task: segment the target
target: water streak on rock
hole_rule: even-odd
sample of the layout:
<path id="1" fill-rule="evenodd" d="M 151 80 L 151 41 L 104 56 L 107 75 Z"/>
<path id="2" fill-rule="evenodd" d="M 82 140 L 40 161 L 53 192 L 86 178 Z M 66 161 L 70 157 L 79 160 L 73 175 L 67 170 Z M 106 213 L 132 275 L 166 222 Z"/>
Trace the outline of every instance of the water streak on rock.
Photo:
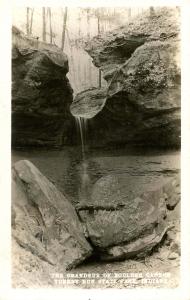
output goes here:
<path id="1" fill-rule="evenodd" d="M 86 158 L 85 155 L 85 141 L 86 137 L 87 123 L 87 119 L 80 117 L 75 117 L 76 122 L 77 126 L 77 130 L 79 130 L 80 134 L 81 145 L 82 149 L 82 159 L 84 162 Z"/>
<path id="2" fill-rule="evenodd" d="M 88 188 L 90 184 L 90 180 L 88 172 L 88 163 L 86 159 L 86 144 L 87 126 L 87 119 L 82 117 L 75 117 L 77 125 L 77 129 L 80 133 L 81 146 L 82 152 L 81 175 L 80 174 L 81 180 L 81 184 L 79 192 L 79 196 L 80 200 L 85 201 L 89 200 L 88 199 Z"/>

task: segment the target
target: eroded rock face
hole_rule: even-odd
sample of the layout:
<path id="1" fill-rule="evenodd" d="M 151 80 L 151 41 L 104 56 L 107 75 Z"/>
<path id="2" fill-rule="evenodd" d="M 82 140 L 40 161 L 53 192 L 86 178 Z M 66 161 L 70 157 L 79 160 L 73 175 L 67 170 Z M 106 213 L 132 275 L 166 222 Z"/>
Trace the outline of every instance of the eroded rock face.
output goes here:
<path id="1" fill-rule="evenodd" d="M 168 198 L 175 197 L 178 188 L 179 178 L 165 179 L 164 177 L 152 180 L 138 176 L 127 177 L 124 175 L 108 175 L 99 179 L 93 187 L 91 198 L 88 203 L 79 204 L 78 210 L 81 218 L 86 225 L 88 235 L 93 246 L 97 248 L 102 259 L 111 260 L 139 256 L 145 256 L 157 244 L 161 241 L 168 229 L 168 225 L 165 220 L 167 214 L 166 203 Z"/>
<path id="2" fill-rule="evenodd" d="M 58 269 L 69 269 L 76 266 L 88 257 L 92 253 L 92 248 L 86 240 L 83 233 L 83 228 L 80 222 L 73 206 L 68 201 L 46 177 L 29 161 L 23 160 L 18 162 L 13 166 L 12 207 L 12 234 L 18 245 L 49 264 L 54 266 Z M 19 258 L 13 257 L 15 261 Z"/>
<path id="3" fill-rule="evenodd" d="M 73 116 L 89 119 L 93 118 L 94 116 L 102 110 L 106 101 L 106 89 L 102 88 L 103 89 L 99 89 L 94 87 L 87 90 L 81 92 L 76 95 L 73 102 L 70 107 L 71 112 Z"/>
<path id="4" fill-rule="evenodd" d="M 108 83 L 106 102 L 100 112 L 93 118 L 89 122 L 89 127 L 92 133 L 89 142 L 94 145 L 126 144 L 168 147 L 178 147 L 180 143 L 180 76 L 179 53 L 179 35 L 178 12 L 176 9 L 156 9 L 153 17 L 146 16 L 108 34 L 94 38 L 87 49 L 88 53 L 93 57 L 95 65 L 101 68 Z"/>
<path id="5" fill-rule="evenodd" d="M 157 40 L 162 41 L 178 38 L 180 30 L 179 11 L 180 10 L 176 9 L 164 7 L 160 8 L 155 8 L 154 15 L 150 15 L 148 11 L 145 15 L 145 12 L 142 16 L 138 16 L 125 26 L 120 27 L 113 31 L 104 33 L 97 36 L 92 39 L 86 46 L 86 50 L 90 55 L 93 59 L 93 63 L 103 71 L 105 79 L 108 80 L 112 77 L 113 72 L 115 71 L 116 67 L 120 66 L 127 61 L 138 47 L 148 42 Z"/>
<path id="6" fill-rule="evenodd" d="M 73 92 L 68 79 L 66 75 L 68 71 L 68 61 L 67 57 L 58 47 L 40 42 L 37 40 L 25 36 L 20 32 L 13 31 L 12 66 L 12 142 L 13 146 L 41 146 L 58 147 L 64 144 L 68 144 L 72 142 L 72 129 L 74 125 L 74 119 L 71 114 L 69 108 L 72 101 L 72 94 Z"/>

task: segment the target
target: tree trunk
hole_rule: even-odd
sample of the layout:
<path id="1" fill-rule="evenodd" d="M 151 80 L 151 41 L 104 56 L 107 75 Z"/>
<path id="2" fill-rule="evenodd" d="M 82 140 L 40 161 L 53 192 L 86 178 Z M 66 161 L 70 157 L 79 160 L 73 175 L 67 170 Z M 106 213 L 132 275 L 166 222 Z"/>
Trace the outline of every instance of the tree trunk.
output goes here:
<path id="1" fill-rule="evenodd" d="M 45 13 L 46 15 L 46 10 L 44 6 L 42 9 L 43 26 L 42 29 L 42 38 L 45 43 L 46 41 L 46 17 Z"/>
<path id="2" fill-rule="evenodd" d="M 150 12 L 150 17 L 154 16 L 155 12 L 154 9 L 155 8 L 151 6 L 149 10 Z"/>
<path id="3" fill-rule="evenodd" d="M 98 36 L 100 33 L 100 19 L 99 8 L 97 14 L 98 28 Z M 101 71 L 99 68 L 98 77 L 98 85 L 100 89 L 101 87 Z"/>
<path id="4" fill-rule="evenodd" d="M 48 8 L 49 18 L 50 34 L 50 41 L 51 45 L 53 41 L 53 35 L 52 28 L 51 15 L 51 8 Z"/>
<path id="5" fill-rule="evenodd" d="M 81 33 L 81 15 L 79 11 L 78 24 L 78 36 L 80 39 Z"/>
<path id="6" fill-rule="evenodd" d="M 97 15 L 98 29 L 98 36 L 100 33 L 100 21 L 99 10 Z"/>
<path id="7" fill-rule="evenodd" d="M 131 16 L 131 8 L 128 8 L 128 20 L 130 20 Z"/>
<path id="8" fill-rule="evenodd" d="M 68 30 L 66 30 L 67 37 L 68 41 L 68 44 L 70 48 L 70 70 L 69 68 L 72 77 L 73 77 L 74 84 L 74 88 L 77 89 L 77 82 L 76 78 L 75 63 L 73 57 L 73 47 L 71 43 Z"/>
<path id="9" fill-rule="evenodd" d="M 62 36 L 62 40 L 61 49 L 64 50 L 65 40 L 66 25 L 67 19 L 67 7 L 65 7 L 64 17 L 63 24 Z"/>
<path id="10" fill-rule="evenodd" d="M 32 35 L 32 31 L 33 21 L 34 7 L 31 12 L 30 26 L 30 35 Z"/>
<path id="11" fill-rule="evenodd" d="M 89 12 L 90 14 L 90 9 L 87 9 L 87 37 L 89 41 L 90 39 L 90 17 Z"/>
<path id="12" fill-rule="evenodd" d="M 29 7 L 27 7 L 26 11 L 27 9 L 26 14 L 26 34 L 29 35 Z"/>

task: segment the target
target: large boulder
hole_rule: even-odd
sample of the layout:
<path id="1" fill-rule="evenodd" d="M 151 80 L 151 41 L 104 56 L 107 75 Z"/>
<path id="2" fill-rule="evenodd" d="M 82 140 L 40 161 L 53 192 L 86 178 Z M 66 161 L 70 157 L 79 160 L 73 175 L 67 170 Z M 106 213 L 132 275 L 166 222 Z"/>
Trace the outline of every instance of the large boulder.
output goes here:
<path id="1" fill-rule="evenodd" d="M 94 117 L 89 120 L 89 127 L 91 131 L 91 136 L 89 142 L 94 145 L 125 144 L 143 145 L 167 147 L 175 147 L 180 145 L 180 77 L 179 54 L 179 32 L 178 9 L 156 9 L 153 16 L 146 15 L 140 18 L 135 20 L 126 26 L 107 34 L 95 37 L 87 47 L 87 51 L 91 55 L 96 66 L 100 67 L 103 72 L 105 79 L 109 82 L 104 105 Z M 88 103 L 90 103 L 90 94 Z M 84 97 L 88 96 L 87 92 Z M 78 100 L 83 97 L 79 96 Z M 96 97 L 98 102 L 99 96 Z"/>
<path id="2" fill-rule="evenodd" d="M 101 177 L 95 184 L 92 190 L 91 197 L 88 202 L 80 203 L 77 208 L 81 218 L 86 225 L 87 233 L 92 244 L 100 254 L 100 257 L 107 260 L 140 256 L 145 256 L 156 245 L 161 241 L 168 229 L 168 225 L 166 221 L 167 214 L 167 210 L 166 206 L 167 202 L 172 196 L 176 198 L 176 193 L 179 183 L 179 177 L 167 179 L 164 176 L 158 179 L 139 176 L 128 176 L 120 174 L 121 175 L 109 175 Z"/>
<path id="3" fill-rule="evenodd" d="M 57 188 L 30 162 L 25 160 L 20 160 L 13 166 L 12 189 L 12 234 L 18 245 L 38 258 L 46 262 L 50 265 L 55 267 L 55 270 L 64 270 L 74 267 L 86 259 L 92 252 L 92 248 L 86 240 L 84 235 L 84 231 L 73 206 Z M 13 257 L 13 261 L 17 261 L 20 257 Z M 26 264 L 31 265 L 29 260 Z"/>
<path id="4" fill-rule="evenodd" d="M 36 39 L 26 36 L 20 32 L 13 30 L 12 55 L 12 140 L 13 146 L 41 146 L 58 147 L 64 144 L 68 144 L 72 142 L 72 136 L 71 132 L 74 127 L 74 119 L 71 114 L 69 109 L 73 96 L 73 92 L 68 79 L 66 75 L 69 69 L 67 56 L 56 46 L 40 42 Z"/>

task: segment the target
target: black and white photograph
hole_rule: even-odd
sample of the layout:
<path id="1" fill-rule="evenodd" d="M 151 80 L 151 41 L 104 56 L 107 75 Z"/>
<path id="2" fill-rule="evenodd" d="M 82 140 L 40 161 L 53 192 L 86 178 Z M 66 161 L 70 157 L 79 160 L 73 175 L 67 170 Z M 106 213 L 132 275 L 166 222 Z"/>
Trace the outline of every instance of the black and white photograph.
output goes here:
<path id="1" fill-rule="evenodd" d="M 181 108 L 182 91 L 181 87 L 182 47 L 182 11 L 179 5 L 147 5 L 106 6 L 105 2 L 100 6 L 85 5 L 72 7 L 66 2 L 61 6 L 34 6 L 31 1 L 27 6 L 12 6 L 11 35 L 11 148 L 11 201 L 10 205 L 11 225 L 11 245 L 10 249 L 11 261 L 11 288 L 16 290 L 23 289 L 50 289 L 62 291 L 73 289 L 77 294 L 77 290 L 123 290 L 128 291 L 150 289 L 157 291 L 168 289 L 174 290 L 179 288 L 181 280 L 182 230 L 181 204 L 183 200 L 181 186 L 181 149 L 182 145 Z M 84 299 L 96 300 L 90 297 Z"/>

